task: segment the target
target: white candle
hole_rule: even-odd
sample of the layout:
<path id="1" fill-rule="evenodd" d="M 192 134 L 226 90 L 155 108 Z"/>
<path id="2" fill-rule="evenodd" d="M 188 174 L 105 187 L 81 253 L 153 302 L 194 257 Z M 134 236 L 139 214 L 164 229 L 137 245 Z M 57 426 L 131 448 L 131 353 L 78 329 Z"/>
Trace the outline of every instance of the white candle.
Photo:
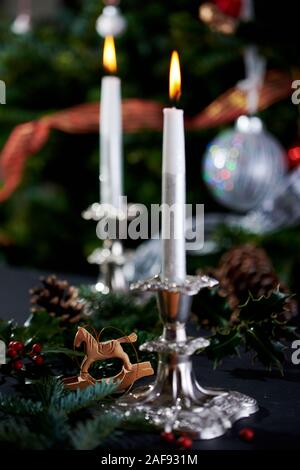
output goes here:
<path id="1" fill-rule="evenodd" d="M 123 179 L 122 156 L 122 112 L 121 89 L 121 82 L 119 78 L 115 76 L 106 76 L 102 79 L 101 94 L 100 117 L 100 196 L 101 204 L 109 204 L 120 210 L 120 199 L 123 194 Z M 104 58 L 104 66 L 110 71 L 114 73 L 116 70 L 116 59 L 113 38 L 108 36 L 105 41 L 103 60 Z"/>
<path id="2" fill-rule="evenodd" d="M 185 225 L 185 204 L 186 200 L 185 177 L 185 146 L 184 127 L 183 110 L 173 108 L 164 110 L 163 154 L 163 173 L 162 196 L 163 209 L 162 216 L 162 271 L 161 276 L 163 280 L 167 280 L 171 282 L 182 283 L 186 277 Z M 173 98 L 180 94 L 180 72 L 178 55 L 173 53 L 171 65 L 170 78 L 171 83 L 170 90 Z M 173 95 L 172 89 L 179 73 L 179 79 Z M 167 213 L 169 209 L 170 218 Z M 166 213 L 164 208 L 166 204 Z"/>

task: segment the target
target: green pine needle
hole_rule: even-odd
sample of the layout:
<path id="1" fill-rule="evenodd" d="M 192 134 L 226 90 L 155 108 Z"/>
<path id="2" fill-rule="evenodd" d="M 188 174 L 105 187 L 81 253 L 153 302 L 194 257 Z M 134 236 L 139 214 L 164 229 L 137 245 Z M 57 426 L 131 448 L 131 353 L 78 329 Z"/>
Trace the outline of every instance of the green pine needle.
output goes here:
<path id="1" fill-rule="evenodd" d="M 35 415 L 41 412 L 42 408 L 42 404 L 39 402 L 34 402 L 31 400 L 22 398 L 15 396 L 7 396 L 0 393 L 0 412 L 5 413 L 9 415 Z"/>
<path id="2" fill-rule="evenodd" d="M 88 420 L 89 421 L 79 423 L 76 429 L 71 433 L 70 438 L 73 447 L 77 450 L 90 450 L 94 449 L 100 445 L 106 438 L 111 437 L 112 433 L 115 433 L 122 420 L 120 416 L 112 413 L 105 413 Z"/>
<path id="3" fill-rule="evenodd" d="M 4 444 L 11 444 L 13 449 L 20 449 L 41 450 L 47 448 L 47 442 L 43 435 L 38 435 L 30 430 L 30 426 L 29 426 L 23 421 L 12 419 L 0 422 L 0 440 L 1 446 Z"/>
<path id="4" fill-rule="evenodd" d="M 39 400 L 40 400 L 42 405 L 44 409 L 48 409 L 51 407 L 57 407 L 57 404 L 61 398 L 65 395 L 66 392 L 64 386 L 61 381 L 54 377 L 47 377 L 38 382 L 34 386 L 34 392 Z"/>
<path id="5" fill-rule="evenodd" d="M 101 400 L 115 391 L 117 386 L 113 383 L 100 382 L 83 390 L 78 389 L 74 392 L 69 392 L 64 396 L 60 398 L 57 404 L 58 408 L 59 409 L 67 414 L 72 413 L 91 406 L 96 402 Z"/>

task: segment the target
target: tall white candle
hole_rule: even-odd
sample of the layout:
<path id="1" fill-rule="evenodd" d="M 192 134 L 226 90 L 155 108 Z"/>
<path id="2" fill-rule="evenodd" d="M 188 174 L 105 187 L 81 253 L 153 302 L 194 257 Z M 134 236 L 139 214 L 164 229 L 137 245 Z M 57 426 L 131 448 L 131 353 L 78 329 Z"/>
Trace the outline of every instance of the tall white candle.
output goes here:
<path id="1" fill-rule="evenodd" d="M 162 270 L 161 275 L 162 279 L 172 282 L 180 283 L 184 281 L 186 277 L 185 223 L 185 205 L 186 199 L 185 176 L 185 146 L 184 127 L 183 110 L 173 108 L 168 109 L 164 109 L 163 153 L 163 172 L 162 195 L 163 212 L 162 213 Z M 180 73 L 178 55 L 173 53 L 171 65 L 170 81 L 176 79 Z M 179 80 L 177 92 L 175 86 L 175 96 L 171 93 L 171 97 L 176 97 L 176 93 L 180 95 L 180 80 Z"/>
<path id="2" fill-rule="evenodd" d="M 122 156 L 122 111 L 121 88 L 121 82 L 119 78 L 115 76 L 106 76 L 102 79 L 101 94 L 100 117 L 100 199 L 101 204 L 109 204 L 119 209 L 120 198 L 123 194 L 123 179 Z M 104 66 L 110 71 L 114 73 L 116 70 L 116 59 L 113 38 L 108 36 L 105 41 L 103 60 L 104 58 Z"/>

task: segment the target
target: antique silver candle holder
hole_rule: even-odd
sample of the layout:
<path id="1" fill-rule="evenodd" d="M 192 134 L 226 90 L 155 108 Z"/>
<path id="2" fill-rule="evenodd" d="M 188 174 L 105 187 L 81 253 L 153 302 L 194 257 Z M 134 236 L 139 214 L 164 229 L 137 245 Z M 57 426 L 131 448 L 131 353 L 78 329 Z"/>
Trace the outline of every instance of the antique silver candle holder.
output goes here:
<path id="1" fill-rule="evenodd" d="M 129 288 L 124 271 L 124 266 L 129 253 L 124 252 L 122 240 L 118 239 L 109 238 L 103 241 L 103 246 L 94 250 L 88 258 L 88 263 L 99 265 L 99 276 L 94 288 L 98 291 L 107 294 L 110 292 L 123 292 L 128 290 Z M 86 220 L 92 220 L 98 223 L 104 218 L 114 220 L 118 225 L 121 223 L 125 224 L 136 215 L 134 205 L 128 205 L 126 211 L 117 209 L 110 205 L 102 205 L 98 203 L 93 203 L 87 210 L 83 212 L 82 217 Z"/>
<path id="2" fill-rule="evenodd" d="M 198 293 L 201 289 L 217 285 L 217 281 L 206 276 L 188 276 L 185 282 L 180 285 L 161 280 L 159 275 L 147 281 L 131 285 L 131 290 L 148 291 L 157 291 L 160 315 L 164 326 L 162 336 L 156 340 L 147 343 L 141 346 L 141 350 L 158 353 L 159 361 L 156 382 L 150 386 L 137 388 L 117 401 L 117 408 L 130 415 L 141 411 L 149 421 L 168 432 L 172 430 L 186 433 L 197 439 L 211 439 L 222 435 L 231 427 L 233 423 L 241 418 L 247 417 L 258 410 L 257 402 L 252 398 L 235 391 L 229 391 L 214 389 L 206 389 L 199 384 L 194 375 L 191 357 L 196 351 L 205 348 L 210 344 L 206 338 L 188 338 L 186 332 L 186 324 L 189 319 L 192 296 Z"/>

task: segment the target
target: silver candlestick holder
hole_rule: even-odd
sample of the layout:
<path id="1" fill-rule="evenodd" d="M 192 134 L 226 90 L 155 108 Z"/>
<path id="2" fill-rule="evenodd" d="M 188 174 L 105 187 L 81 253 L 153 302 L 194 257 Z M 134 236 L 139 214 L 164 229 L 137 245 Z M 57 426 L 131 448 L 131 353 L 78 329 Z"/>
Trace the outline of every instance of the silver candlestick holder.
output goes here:
<path id="1" fill-rule="evenodd" d="M 120 239 L 115 239 L 111 237 L 103 241 L 103 246 L 94 250 L 88 258 L 88 263 L 99 265 L 99 276 L 94 288 L 98 291 L 107 294 L 110 292 L 126 292 L 129 288 L 124 271 L 124 266 L 130 253 L 124 251 L 123 244 Z M 128 205 L 126 211 L 117 209 L 110 205 L 102 205 L 98 203 L 93 203 L 87 210 L 83 212 L 82 217 L 86 220 L 92 220 L 98 223 L 104 218 L 108 221 L 113 220 L 119 228 L 121 223 L 127 224 L 127 221 L 132 219 L 136 214 L 134 205 Z"/>
<path id="2" fill-rule="evenodd" d="M 206 348 L 210 342 L 204 338 L 187 338 L 186 325 L 189 318 L 192 296 L 198 293 L 201 289 L 214 287 L 219 282 L 207 276 L 188 276 L 185 282 L 180 285 L 161 280 L 158 275 L 153 278 L 144 282 L 139 282 L 131 286 L 131 290 L 148 291 L 157 291 L 159 311 L 164 326 L 162 336 L 156 340 L 147 343 L 141 346 L 141 351 L 158 352 L 159 358 L 157 377 L 155 383 L 149 386 L 137 388 L 118 400 L 117 407 L 129 415 L 141 411 L 149 421 L 168 432 L 172 430 L 186 433 L 195 439 L 210 439 L 223 435 L 232 425 L 236 421 L 242 418 L 247 417 L 258 410 L 257 402 L 252 398 L 238 392 L 215 389 L 206 389 L 199 384 L 194 375 L 191 357 L 197 350 Z"/>

